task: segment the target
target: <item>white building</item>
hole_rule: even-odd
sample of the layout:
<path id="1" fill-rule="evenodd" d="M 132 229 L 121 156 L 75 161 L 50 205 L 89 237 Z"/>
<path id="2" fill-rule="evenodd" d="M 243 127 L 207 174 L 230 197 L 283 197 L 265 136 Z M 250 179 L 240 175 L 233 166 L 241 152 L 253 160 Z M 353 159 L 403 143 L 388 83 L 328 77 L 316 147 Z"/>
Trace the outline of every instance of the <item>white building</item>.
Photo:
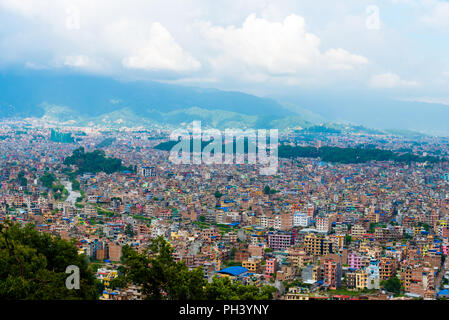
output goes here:
<path id="1" fill-rule="evenodd" d="M 310 226 L 311 222 L 311 217 L 306 214 L 302 214 L 298 212 L 294 214 L 293 219 L 293 225 L 294 227 L 298 226 L 302 227 L 306 227 Z"/>

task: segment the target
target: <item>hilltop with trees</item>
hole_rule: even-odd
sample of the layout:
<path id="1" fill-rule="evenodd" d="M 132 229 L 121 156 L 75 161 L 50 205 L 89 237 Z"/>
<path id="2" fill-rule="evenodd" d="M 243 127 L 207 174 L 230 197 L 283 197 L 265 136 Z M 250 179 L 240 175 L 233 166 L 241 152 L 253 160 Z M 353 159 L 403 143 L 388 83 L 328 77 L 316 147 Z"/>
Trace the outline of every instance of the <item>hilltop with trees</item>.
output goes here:
<path id="1" fill-rule="evenodd" d="M 64 165 L 72 165 L 77 166 L 78 170 L 77 174 L 89 173 L 93 173 L 104 172 L 108 174 L 120 171 L 128 170 L 133 172 L 132 168 L 129 168 L 122 165 L 122 159 L 112 158 L 106 157 L 104 150 L 96 150 L 92 152 L 85 152 L 84 148 L 82 147 L 73 151 L 72 156 L 67 157 L 64 161 Z"/>

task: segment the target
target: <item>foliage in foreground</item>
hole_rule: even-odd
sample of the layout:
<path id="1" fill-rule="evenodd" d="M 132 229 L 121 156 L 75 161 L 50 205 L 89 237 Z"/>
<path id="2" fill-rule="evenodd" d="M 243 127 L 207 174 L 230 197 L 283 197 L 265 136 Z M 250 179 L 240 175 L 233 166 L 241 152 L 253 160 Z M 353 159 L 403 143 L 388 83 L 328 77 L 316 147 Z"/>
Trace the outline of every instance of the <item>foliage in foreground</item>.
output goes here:
<path id="1" fill-rule="evenodd" d="M 140 253 L 128 246 L 123 247 L 123 261 L 126 266 L 125 276 L 126 282 L 132 282 L 142 286 L 142 290 L 147 299 L 192 300 L 267 300 L 272 298 L 275 288 L 270 286 L 265 286 L 257 287 L 253 285 L 244 285 L 238 281 L 234 282 L 227 278 L 221 278 L 215 277 L 210 284 L 204 278 L 202 268 L 196 268 L 190 271 L 183 261 L 175 261 L 173 257 L 173 249 L 171 245 L 161 237 L 152 241 L 148 249 L 142 253 Z"/>
<path id="2" fill-rule="evenodd" d="M 24 227 L 9 221 L 0 224 L 0 300 L 17 300 L 21 299 L 44 300 L 95 299 L 98 294 L 97 284 L 93 274 L 88 269 L 88 265 L 84 257 L 79 255 L 73 243 L 47 234 L 38 232 L 29 224 Z M 70 290 L 66 288 L 65 281 L 70 274 L 64 273 L 68 265 L 77 265 L 80 270 L 80 290 Z"/>

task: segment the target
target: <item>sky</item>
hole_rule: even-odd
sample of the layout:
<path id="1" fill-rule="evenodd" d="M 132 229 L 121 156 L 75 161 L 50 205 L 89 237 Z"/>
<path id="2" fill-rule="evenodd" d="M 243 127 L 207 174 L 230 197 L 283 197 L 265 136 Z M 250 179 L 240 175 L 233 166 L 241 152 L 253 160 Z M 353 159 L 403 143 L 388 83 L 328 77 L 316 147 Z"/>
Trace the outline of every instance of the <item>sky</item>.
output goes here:
<path id="1" fill-rule="evenodd" d="M 19 70 L 23 72 L 38 70 L 101 75 L 121 79 L 144 79 L 189 85 L 241 91 L 262 95 L 294 93 L 298 90 L 350 90 L 394 97 L 404 100 L 449 104 L 449 2 L 442 0 L 275 0 L 216 1 L 204 0 L 148 0 L 72 0 L 0 0 L 0 70 Z"/>

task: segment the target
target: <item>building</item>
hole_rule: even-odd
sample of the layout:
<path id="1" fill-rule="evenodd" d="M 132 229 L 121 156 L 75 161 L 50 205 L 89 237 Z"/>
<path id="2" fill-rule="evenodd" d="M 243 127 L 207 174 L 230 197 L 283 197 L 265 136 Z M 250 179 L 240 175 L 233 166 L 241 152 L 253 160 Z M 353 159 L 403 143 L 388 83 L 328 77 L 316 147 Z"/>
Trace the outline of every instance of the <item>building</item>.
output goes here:
<path id="1" fill-rule="evenodd" d="M 360 225 L 357 224 L 353 226 L 352 227 L 350 231 L 352 238 L 357 239 L 361 239 L 366 232 L 365 228 L 364 228 Z"/>
<path id="2" fill-rule="evenodd" d="M 349 289 L 355 289 L 356 287 L 356 273 L 352 272 L 348 272 L 347 274 L 346 272 L 346 287 Z"/>
<path id="3" fill-rule="evenodd" d="M 242 262 L 242 267 L 247 269 L 249 272 L 254 273 L 259 273 L 260 271 L 260 261 L 258 260 L 248 260 Z"/>
<path id="4" fill-rule="evenodd" d="M 380 281 L 388 280 L 389 279 L 396 274 L 396 264 L 393 258 L 382 258 L 380 264 L 379 268 L 380 274 Z"/>
<path id="5" fill-rule="evenodd" d="M 111 243 L 110 245 L 109 243 L 109 259 L 112 261 L 120 261 L 122 253 L 121 250 L 121 246 L 116 244 Z"/>
<path id="6" fill-rule="evenodd" d="M 304 242 L 305 244 L 305 249 L 308 254 L 316 256 L 324 255 L 328 253 L 333 253 L 333 246 L 332 242 L 322 237 L 318 237 L 317 235 L 313 234 L 308 234 L 305 238 Z"/>
<path id="7" fill-rule="evenodd" d="M 326 232 L 326 233 L 330 231 L 329 224 L 329 218 L 325 217 L 318 217 L 316 220 L 316 227 L 319 232 Z"/>
<path id="8" fill-rule="evenodd" d="M 267 259 L 266 263 L 265 272 L 267 274 L 272 274 L 276 273 L 277 266 L 277 262 L 275 258 L 271 258 L 273 259 Z"/>
<path id="9" fill-rule="evenodd" d="M 434 294 L 435 286 L 435 282 L 433 269 L 421 266 L 417 267 L 407 266 L 401 275 L 404 286 L 405 292 L 422 297 Z"/>
<path id="10" fill-rule="evenodd" d="M 144 166 L 140 168 L 140 175 L 143 177 L 155 177 L 156 175 L 156 170 L 154 166 Z"/>
<path id="11" fill-rule="evenodd" d="M 340 287 L 341 285 L 342 270 L 340 262 L 337 262 L 331 259 L 325 259 L 322 264 L 321 267 L 322 276 L 321 277 L 323 281 L 323 284 L 328 286 L 329 289 L 334 290 Z"/>
<path id="12" fill-rule="evenodd" d="M 380 276 L 379 261 L 375 260 L 371 260 L 370 263 L 366 269 L 366 276 L 367 274 L 366 283 L 366 288 L 369 289 L 379 289 L 380 287 Z"/>
<path id="13" fill-rule="evenodd" d="M 300 226 L 301 227 L 307 227 L 311 225 L 311 220 L 312 218 L 306 214 L 302 214 L 298 212 L 294 214 L 293 219 L 293 226 L 296 227 Z"/>
<path id="14" fill-rule="evenodd" d="M 284 250 L 290 247 L 293 243 L 293 239 L 291 234 L 289 233 L 285 233 L 287 234 L 269 234 L 268 237 L 268 245 L 271 249 L 276 250 Z"/>
<path id="15" fill-rule="evenodd" d="M 280 216 L 281 218 L 281 230 L 288 231 L 292 229 L 293 225 L 293 216 L 291 213 L 287 212 L 283 213 L 282 212 Z"/>
<path id="16" fill-rule="evenodd" d="M 229 277 L 235 279 L 241 279 L 245 277 L 248 273 L 249 270 L 243 267 L 235 266 L 231 266 L 233 267 L 230 267 L 217 271 L 218 274 L 223 277 Z"/>
<path id="17" fill-rule="evenodd" d="M 307 283 L 314 283 L 318 281 L 319 281 L 320 276 L 319 271 L 320 271 L 320 267 L 318 266 L 314 266 L 313 264 L 309 264 L 302 269 L 302 275 L 301 273 L 302 282 Z"/>
<path id="18" fill-rule="evenodd" d="M 366 288 L 367 274 L 365 271 L 365 270 L 360 269 L 362 270 L 358 270 L 355 274 L 356 279 L 356 283 L 355 288 L 359 290 L 362 290 Z"/>
<path id="19" fill-rule="evenodd" d="M 287 293 L 286 293 L 282 299 L 285 300 L 309 300 L 309 296 L 307 293 L 303 293 L 303 290 L 305 289 L 298 287 L 291 287 Z"/>
<path id="20" fill-rule="evenodd" d="M 351 253 L 348 254 L 348 264 L 349 268 L 355 269 L 359 269 L 363 267 L 362 258 L 360 255 L 356 254 L 351 252 Z"/>

